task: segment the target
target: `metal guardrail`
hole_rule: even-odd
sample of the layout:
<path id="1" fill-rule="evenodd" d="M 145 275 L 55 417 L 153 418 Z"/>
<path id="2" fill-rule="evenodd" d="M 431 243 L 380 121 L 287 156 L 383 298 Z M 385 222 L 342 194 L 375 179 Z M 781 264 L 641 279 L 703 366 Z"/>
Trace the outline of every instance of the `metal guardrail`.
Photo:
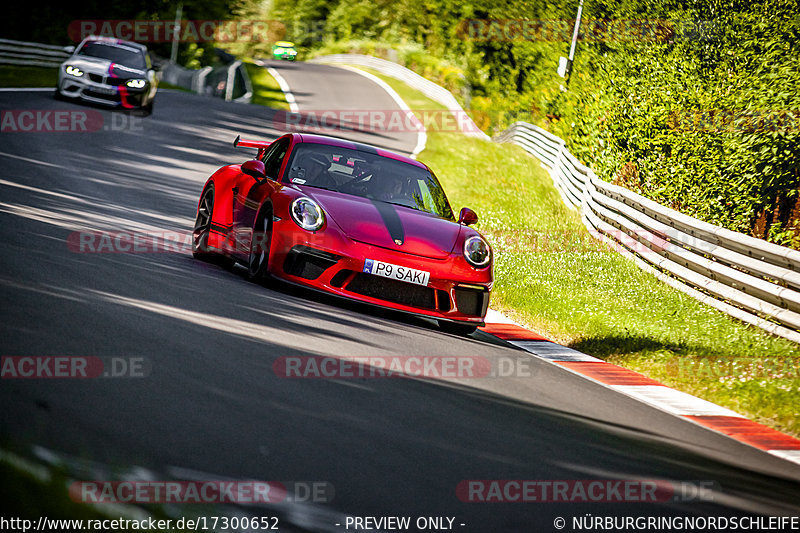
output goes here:
<path id="1" fill-rule="evenodd" d="M 367 67 L 387 76 L 397 79 L 420 91 L 429 98 L 443 105 L 449 110 L 455 114 L 457 119 L 462 118 L 458 122 L 462 127 L 463 132 L 468 135 L 489 140 L 490 138 L 474 124 L 453 95 L 445 88 L 396 63 L 371 56 L 356 54 L 334 54 L 313 58 L 308 62 L 317 63 L 344 64 Z"/>
<path id="2" fill-rule="evenodd" d="M 248 103 L 251 99 L 253 94 L 251 82 L 241 60 L 237 60 L 228 67 L 227 75 L 226 100 Z M 234 88 L 240 85 L 244 90 L 244 94 L 234 98 Z"/>
<path id="3" fill-rule="evenodd" d="M 50 67 L 58 67 L 62 62 L 68 58 L 70 54 L 64 49 L 64 47 L 4 39 L 0 39 L 0 64 L 14 65 Z"/>
<path id="4" fill-rule="evenodd" d="M 190 69 L 167 61 L 160 72 L 160 80 L 187 89 L 198 94 L 222 98 L 226 100 L 245 103 L 250 102 L 253 93 L 251 81 L 241 61 L 235 61 L 229 65 L 214 68 L 206 67 L 199 69 Z"/>
<path id="5" fill-rule="evenodd" d="M 800 342 L 800 271 L 800 252 L 710 224 L 670 209 L 631 191 L 599 179 L 592 170 L 579 162 L 566 148 L 563 140 L 534 125 L 518 121 L 494 139 L 499 142 L 511 142 L 519 145 L 542 162 L 567 205 L 580 211 L 583 222 L 592 234 L 613 246 L 617 251 L 631 258 L 641 267 L 676 288 L 732 316 L 795 342 Z"/>

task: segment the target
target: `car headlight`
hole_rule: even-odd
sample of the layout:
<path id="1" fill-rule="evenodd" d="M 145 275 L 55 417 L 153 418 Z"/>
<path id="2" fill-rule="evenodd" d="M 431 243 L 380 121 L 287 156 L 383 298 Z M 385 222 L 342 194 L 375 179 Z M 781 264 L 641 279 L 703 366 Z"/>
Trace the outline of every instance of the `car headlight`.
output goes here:
<path id="1" fill-rule="evenodd" d="M 322 208 L 315 202 L 309 198 L 305 197 L 301 197 L 292 202 L 290 212 L 293 220 L 302 228 L 308 231 L 316 231 L 320 229 L 324 223 L 324 216 Z"/>
<path id="2" fill-rule="evenodd" d="M 126 82 L 127 86 L 131 88 L 142 88 L 146 85 L 146 80 L 142 79 L 131 79 Z"/>
<path id="3" fill-rule="evenodd" d="M 474 236 L 469 238 L 465 241 L 463 253 L 465 258 L 469 264 L 477 268 L 481 268 L 487 266 L 491 259 L 491 250 L 487 242 L 482 238 L 478 236 Z"/>
<path id="4" fill-rule="evenodd" d="M 64 68 L 66 73 L 74 76 L 79 77 L 83 76 L 84 73 L 79 68 L 72 65 L 68 65 Z"/>

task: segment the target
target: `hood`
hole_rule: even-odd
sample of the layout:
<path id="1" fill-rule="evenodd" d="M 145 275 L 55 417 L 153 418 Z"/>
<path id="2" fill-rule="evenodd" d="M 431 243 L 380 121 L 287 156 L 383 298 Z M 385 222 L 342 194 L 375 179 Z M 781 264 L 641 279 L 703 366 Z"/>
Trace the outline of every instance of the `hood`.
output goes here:
<path id="1" fill-rule="evenodd" d="M 320 189 L 304 188 L 322 207 L 326 213 L 347 236 L 356 241 L 402 252 L 437 259 L 443 259 L 448 257 L 458 238 L 462 226 L 455 222 L 447 220 L 431 214 L 387 203 Z"/>
<path id="2" fill-rule="evenodd" d="M 100 58 L 89 56 L 73 56 L 65 63 L 75 66 L 88 73 L 125 79 L 138 78 L 147 78 L 147 73 L 146 71 L 128 67 L 119 63 L 114 63 L 107 59 Z"/>

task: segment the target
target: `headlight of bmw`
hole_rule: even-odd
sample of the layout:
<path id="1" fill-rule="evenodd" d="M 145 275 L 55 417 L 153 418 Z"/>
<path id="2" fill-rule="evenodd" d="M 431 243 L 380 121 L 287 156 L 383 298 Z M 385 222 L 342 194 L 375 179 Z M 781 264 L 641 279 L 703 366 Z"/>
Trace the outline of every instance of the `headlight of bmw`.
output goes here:
<path id="1" fill-rule="evenodd" d="M 65 72 L 70 75 L 77 77 L 81 77 L 84 73 L 79 68 L 72 65 L 67 65 L 65 68 Z"/>
<path id="2" fill-rule="evenodd" d="M 324 223 L 324 214 L 322 208 L 314 201 L 307 197 L 302 197 L 293 201 L 291 205 L 290 211 L 292 218 L 298 226 L 308 231 L 316 231 L 320 229 Z"/>
<path id="3" fill-rule="evenodd" d="M 487 242 L 482 238 L 478 236 L 474 236 L 469 238 L 465 241 L 463 253 L 465 258 L 469 264 L 477 268 L 482 268 L 487 266 L 491 259 L 491 250 Z"/>
<path id="4" fill-rule="evenodd" d="M 146 80 L 142 79 L 131 79 L 126 82 L 127 86 L 131 88 L 142 88 L 146 85 Z"/>

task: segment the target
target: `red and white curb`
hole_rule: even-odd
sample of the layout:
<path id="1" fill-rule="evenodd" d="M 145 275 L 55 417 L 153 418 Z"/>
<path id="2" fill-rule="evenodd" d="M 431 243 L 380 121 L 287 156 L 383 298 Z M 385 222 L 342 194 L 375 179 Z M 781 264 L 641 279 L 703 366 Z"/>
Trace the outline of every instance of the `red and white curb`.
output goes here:
<path id="1" fill-rule="evenodd" d="M 707 401 L 668 387 L 641 374 L 555 343 L 517 324 L 496 311 L 490 310 L 486 317 L 486 325 L 481 330 L 520 348 L 539 358 L 663 411 L 685 419 L 786 460 L 800 464 L 800 440 L 753 421 L 735 412 Z"/>

